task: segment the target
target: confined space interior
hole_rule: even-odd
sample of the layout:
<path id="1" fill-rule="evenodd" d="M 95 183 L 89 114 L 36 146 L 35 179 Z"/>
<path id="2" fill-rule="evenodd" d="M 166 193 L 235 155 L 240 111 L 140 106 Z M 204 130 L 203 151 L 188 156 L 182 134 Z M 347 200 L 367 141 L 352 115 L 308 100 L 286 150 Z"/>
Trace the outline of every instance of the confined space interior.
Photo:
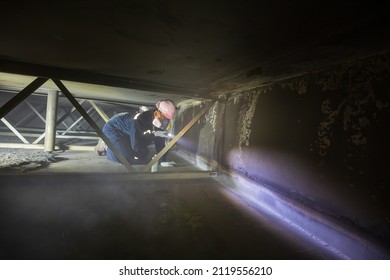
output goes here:
<path id="1" fill-rule="evenodd" d="M 271 1 L 150 1 L 69 1 L 58 3 L 37 0 L 26 2 L 22 7 L 8 1 L 2 8 L 0 62 L 0 259 L 390 259 L 389 161 L 390 157 L 390 70 L 389 3 L 373 4 L 354 1 L 328 1 L 321 3 L 300 0 L 287 3 Z M 114 163 L 96 154 L 95 145 L 104 135 L 101 130 L 109 118 L 120 112 L 137 113 L 142 106 L 152 109 L 160 99 L 171 99 L 178 109 L 164 151 L 177 166 L 153 168 L 158 159 L 151 144 L 149 164 L 137 165 Z"/>

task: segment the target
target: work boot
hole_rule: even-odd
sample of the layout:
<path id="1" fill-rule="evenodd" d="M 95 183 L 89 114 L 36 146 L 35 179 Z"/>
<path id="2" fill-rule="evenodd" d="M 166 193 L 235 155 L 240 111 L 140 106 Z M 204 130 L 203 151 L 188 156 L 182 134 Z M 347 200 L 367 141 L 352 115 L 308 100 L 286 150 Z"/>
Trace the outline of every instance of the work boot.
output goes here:
<path id="1" fill-rule="evenodd" d="M 106 149 L 107 146 L 106 145 L 104 141 L 100 138 L 97 145 L 95 147 L 95 151 L 97 152 L 98 156 L 105 156 L 107 154 Z"/>

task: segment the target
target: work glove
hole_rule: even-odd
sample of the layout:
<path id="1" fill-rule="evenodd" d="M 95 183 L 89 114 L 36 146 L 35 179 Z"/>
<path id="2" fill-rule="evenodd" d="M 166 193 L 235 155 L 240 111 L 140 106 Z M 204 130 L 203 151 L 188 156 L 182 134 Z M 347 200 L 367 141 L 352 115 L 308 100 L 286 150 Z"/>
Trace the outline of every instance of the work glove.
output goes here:
<path id="1" fill-rule="evenodd" d="M 177 164 L 173 161 L 169 161 L 171 162 L 162 162 L 159 164 L 163 167 L 175 167 L 176 165 Z"/>
<path id="2" fill-rule="evenodd" d="M 168 132 L 166 131 L 162 131 L 158 130 L 154 132 L 154 135 L 157 137 L 161 137 L 168 138 L 169 136 L 168 137 Z"/>

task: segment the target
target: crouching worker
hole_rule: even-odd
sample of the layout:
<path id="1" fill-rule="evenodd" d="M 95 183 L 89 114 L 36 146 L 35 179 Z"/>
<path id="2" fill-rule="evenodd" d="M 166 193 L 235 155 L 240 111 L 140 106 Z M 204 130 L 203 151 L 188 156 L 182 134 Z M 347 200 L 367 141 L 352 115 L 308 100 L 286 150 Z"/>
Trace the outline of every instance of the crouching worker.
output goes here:
<path id="1" fill-rule="evenodd" d="M 149 154 L 148 146 L 154 142 L 157 154 L 165 147 L 165 138 L 168 137 L 168 131 L 171 126 L 170 120 L 173 120 L 175 112 L 175 106 L 171 100 L 161 100 L 156 105 L 156 109 L 134 114 L 128 113 L 121 113 L 114 116 L 104 125 L 103 132 L 110 141 L 129 162 L 131 164 L 146 164 L 151 158 Z M 108 159 L 115 162 L 120 162 L 112 151 L 100 140 L 96 148 L 99 155 L 105 155 L 105 151 Z M 170 166 L 174 165 L 174 162 L 167 162 L 166 157 L 166 153 L 159 161 L 161 165 Z"/>

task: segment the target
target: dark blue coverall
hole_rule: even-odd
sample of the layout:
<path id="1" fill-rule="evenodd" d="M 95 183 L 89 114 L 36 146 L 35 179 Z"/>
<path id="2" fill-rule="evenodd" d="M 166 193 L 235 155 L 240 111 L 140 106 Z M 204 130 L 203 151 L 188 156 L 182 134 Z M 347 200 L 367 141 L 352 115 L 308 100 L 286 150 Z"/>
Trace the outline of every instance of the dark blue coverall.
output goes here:
<path id="1" fill-rule="evenodd" d="M 139 114 L 136 119 L 134 118 L 136 114 L 126 113 L 120 113 L 112 117 L 103 127 L 103 132 L 112 143 L 131 164 L 145 164 L 150 160 L 148 146 L 154 142 L 157 154 L 165 147 L 165 139 L 162 137 L 155 137 L 152 130 L 160 130 L 152 125 L 154 110 L 149 110 Z M 107 146 L 107 159 L 117 162 L 120 162 L 110 148 Z M 166 161 L 166 154 L 159 160 L 162 162 Z"/>

